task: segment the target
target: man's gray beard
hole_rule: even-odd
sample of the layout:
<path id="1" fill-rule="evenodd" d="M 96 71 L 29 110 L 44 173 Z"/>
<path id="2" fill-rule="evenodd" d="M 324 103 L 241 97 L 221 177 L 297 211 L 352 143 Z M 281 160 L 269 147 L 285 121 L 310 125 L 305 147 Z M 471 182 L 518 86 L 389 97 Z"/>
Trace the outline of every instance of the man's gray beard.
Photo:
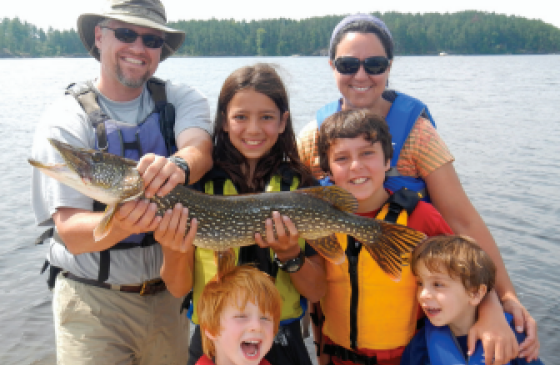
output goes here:
<path id="1" fill-rule="evenodd" d="M 130 79 L 125 77 L 119 64 L 117 64 L 117 67 L 116 72 L 119 82 L 123 85 L 130 88 L 137 88 L 141 87 L 147 82 L 150 77 L 149 73 L 147 72 L 139 79 Z"/>

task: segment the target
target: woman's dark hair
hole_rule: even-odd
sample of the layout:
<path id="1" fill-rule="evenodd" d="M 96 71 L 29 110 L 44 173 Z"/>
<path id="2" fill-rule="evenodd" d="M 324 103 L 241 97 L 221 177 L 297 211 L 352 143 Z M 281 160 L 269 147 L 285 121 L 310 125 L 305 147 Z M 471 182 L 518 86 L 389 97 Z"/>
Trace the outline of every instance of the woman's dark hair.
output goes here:
<path id="1" fill-rule="evenodd" d="M 340 29 L 333 38 L 330 46 L 329 55 L 331 60 L 335 60 L 337 46 L 347 33 L 371 33 L 376 35 L 380 40 L 383 46 L 388 59 L 392 61 L 394 54 L 394 44 L 391 35 L 381 27 L 375 23 L 367 20 L 357 20 L 347 24 Z"/>
<path id="2" fill-rule="evenodd" d="M 246 66 L 236 70 L 227 78 L 223 85 L 219 96 L 214 125 L 213 141 L 214 145 L 213 154 L 214 164 L 225 171 L 239 189 L 239 193 L 262 192 L 274 172 L 275 173 L 283 161 L 300 177 L 300 186 L 309 186 L 314 184 L 314 180 L 309 170 L 301 161 L 298 154 L 296 139 L 292 123 L 291 114 L 289 114 L 284 131 L 279 136 L 271 150 L 258 161 L 253 176 L 252 185 L 242 172 L 242 165 L 249 171 L 249 164 L 245 157 L 231 144 L 228 134 L 224 130 L 224 125 L 227 121 L 227 109 L 230 102 L 236 93 L 242 90 L 252 90 L 265 95 L 271 99 L 279 109 L 281 115 L 290 110 L 288 97 L 284 83 L 272 65 L 264 63 L 259 63 L 252 66 Z"/>

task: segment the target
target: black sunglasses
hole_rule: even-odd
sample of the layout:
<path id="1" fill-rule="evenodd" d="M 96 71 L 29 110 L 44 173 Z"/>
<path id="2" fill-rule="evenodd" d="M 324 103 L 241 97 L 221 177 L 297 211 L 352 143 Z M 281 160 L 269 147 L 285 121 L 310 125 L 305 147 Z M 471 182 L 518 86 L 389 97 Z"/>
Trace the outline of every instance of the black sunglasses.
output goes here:
<path id="1" fill-rule="evenodd" d="M 162 47 L 165 41 L 162 37 L 152 34 L 145 34 L 141 35 L 133 30 L 126 28 L 116 28 L 116 29 L 105 26 L 102 26 L 102 28 L 108 29 L 113 31 L 116 39 L 124 43 L 133 43 L 140 36 L 145 47 L 153 49 L 157 49 Z"/>
<path id="2" fill-rule="evenodd" d="M 345 75 L 349 75 L 357 73 L 361 65 L 363 64 L 365 70 L 368 74 L 373 75 L 377 75 L 381 74 L 385 72 L 389 66 L 389 59 L 383 56 L 375 56 L 367 58 L 363 61 L 357 58 L 353 57 L 340 57 L 336 59 L 334 63 L 336 70 L 340 73 Z"/>

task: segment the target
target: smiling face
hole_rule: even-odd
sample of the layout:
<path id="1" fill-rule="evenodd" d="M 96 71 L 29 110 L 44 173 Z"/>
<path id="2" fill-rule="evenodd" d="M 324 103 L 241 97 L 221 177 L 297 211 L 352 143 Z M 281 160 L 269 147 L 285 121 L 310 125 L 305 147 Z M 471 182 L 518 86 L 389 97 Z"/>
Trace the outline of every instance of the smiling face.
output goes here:
<path id="1" fill-rule="evenodd" d="M 161 52 L 161 48 L 155 49 L 145 47 L 140 36 L 132 43 L 124 43 L 115 38 L 114 30 L 98 27 L 95 28 L 95 44 L 100 51 L 101 73 L 98 86 L 101 92 L 111 98 L 112 89 L 117 88 L 141 89 L 146 81 L 154 74 L 160 61 Z M 147 34 L 152 34 L 163 37 L 164 33 L 158 30 L 134 25 L 115 20 L 111 20 L 107 26 L 114 29 L 121 28 L 127 28 L 132 30 L 140 35 Z"/>
<path id="2" fill-rule="evenodd" d="M 390 167 L 390 162 L 384 155 L 381 143 L 378 141 L 373 143 L 362 136 L 354 138 L 336 138 L 328 150 L 328 158 L 331 174 L 331 178 L 336 185 L 344 188 L 353 194 L 358 201 L 359 205 L 358 212 L 368 212 L 379 208 L 388 197 L 388 193 L 384 190 L 383 185 L 385 177 L 385 173 Z"/>
<path id="3" fill-rule="evenodd" d="M 382 105 L 383 101 L 381 97 L 387 83 L 390 71 L 390 66 L 384 73 L 377 75 L 370 75 L 365 72 L 363 65 L 361 65 L 357 73 L 352 75 L 346 75 L 339 73 L 336 69 L 332 60 L 329 62 L 333 71 L 336 83 L 343 97 L 343 110 L 366 108 L 370 110 L 379 112 L 384 108 Z M 368 33 L 351 32 L 344 35 L 344 36 L 336 48 L 335 59 L 341 57 L 355 57 L 363 61 L 366 58 L 377 56 L 381 56 L 388 57 L 381 41 L 376 34 Z"/>
<path id="4" fill-rule="evenodd" d="M 206 335 L 213 341 L 216 351 L 216 357 L 215 361 L 216 365 L 258 365 L 266 354 L 271 348 L 274 337 L 274 323 L 272 315 L 262 313 L 257 305 L 248 301 L 243 309 L 239 302 L 237 306 L 231 305 L 227 306 L 222 313 L 220 320 L 220 333 L 214 336 L 205 330 Z"/>
<path id="5" fill-rule="evenodd" d="M 223 129 L 228 134 L 230 142 L 247 160 L 251 169 L 251 174 L 255 168 L 258 160 L 267 154 L 277 141 L 280 134 L 284 132 L 289 113 L 286 112 L 282 114 L 272 99 L 264 94 L 257 92 L 252 89 L 246 89 L 236 92 L 228 105 L 226 119 Z"/>
<path id="6" fill-rule="evenodd" d="M 486 288 L 483 284 L 477 292 L 468 292 L 460 280 L 452 278 L 446 273 L 435 272 L 429 271 L 422 259 L 416 264 L 417 282 L 418 286 L 417 291 L 418 300 L 424 312 L 432 324 L 436 326 L 441 326 L 448 325 L 453 333 L 457 336 L 466 335 L 475 322 L 476 314 L 476 308 L 486 292 Z"/>

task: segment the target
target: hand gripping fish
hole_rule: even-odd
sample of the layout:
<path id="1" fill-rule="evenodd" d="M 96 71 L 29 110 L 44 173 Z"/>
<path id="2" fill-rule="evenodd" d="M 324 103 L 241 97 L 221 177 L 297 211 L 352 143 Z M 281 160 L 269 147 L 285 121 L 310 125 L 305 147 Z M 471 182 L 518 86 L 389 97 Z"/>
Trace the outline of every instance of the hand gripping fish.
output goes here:
<path id="1" fill-rule="evenodd" d="M 335 263 L 342 263 L 345 259 L 345 254 L 335 236 L 336 233 L 349 235 L 361 242 L 383 271 L 395 279 L 401 277 L 402 255 L 410 251 L 425 238 L 424 234 L 407 227 L 355 215 L 358 203 L 351 193 L 337 186 L 305 188 L 289 192 L 275 192 L 230 196 L 220 196 L 208 195 L 183 186 L 178 186 L 164 197 L 153 196 L 150 200 L 158 205 L 158 215 L 162 215 L 178 203 L 189 208 L 189 218 L 196 218 L 199 223 L 194 245 L 218 251 L 225 251 L 233 247 L 255 245 L 255 232 L 266 236 L 265 221 L 275 211 L 287 216 L 294 222 L 300 236 L 325 258 Z M 104 217 L 94 232 L 95 239 L 100 239 L 110 230 L 114 213 L 121 203 L 144 197 L 144 183 L 136 168 L 137 162 L 114 155 L 93 150 L 78 148 L 50 138 L 50 142 L 67 163 L 46 165 L 29 158 L 29 163 L 46 174 L 90 197 L 107 205 Z"/>

